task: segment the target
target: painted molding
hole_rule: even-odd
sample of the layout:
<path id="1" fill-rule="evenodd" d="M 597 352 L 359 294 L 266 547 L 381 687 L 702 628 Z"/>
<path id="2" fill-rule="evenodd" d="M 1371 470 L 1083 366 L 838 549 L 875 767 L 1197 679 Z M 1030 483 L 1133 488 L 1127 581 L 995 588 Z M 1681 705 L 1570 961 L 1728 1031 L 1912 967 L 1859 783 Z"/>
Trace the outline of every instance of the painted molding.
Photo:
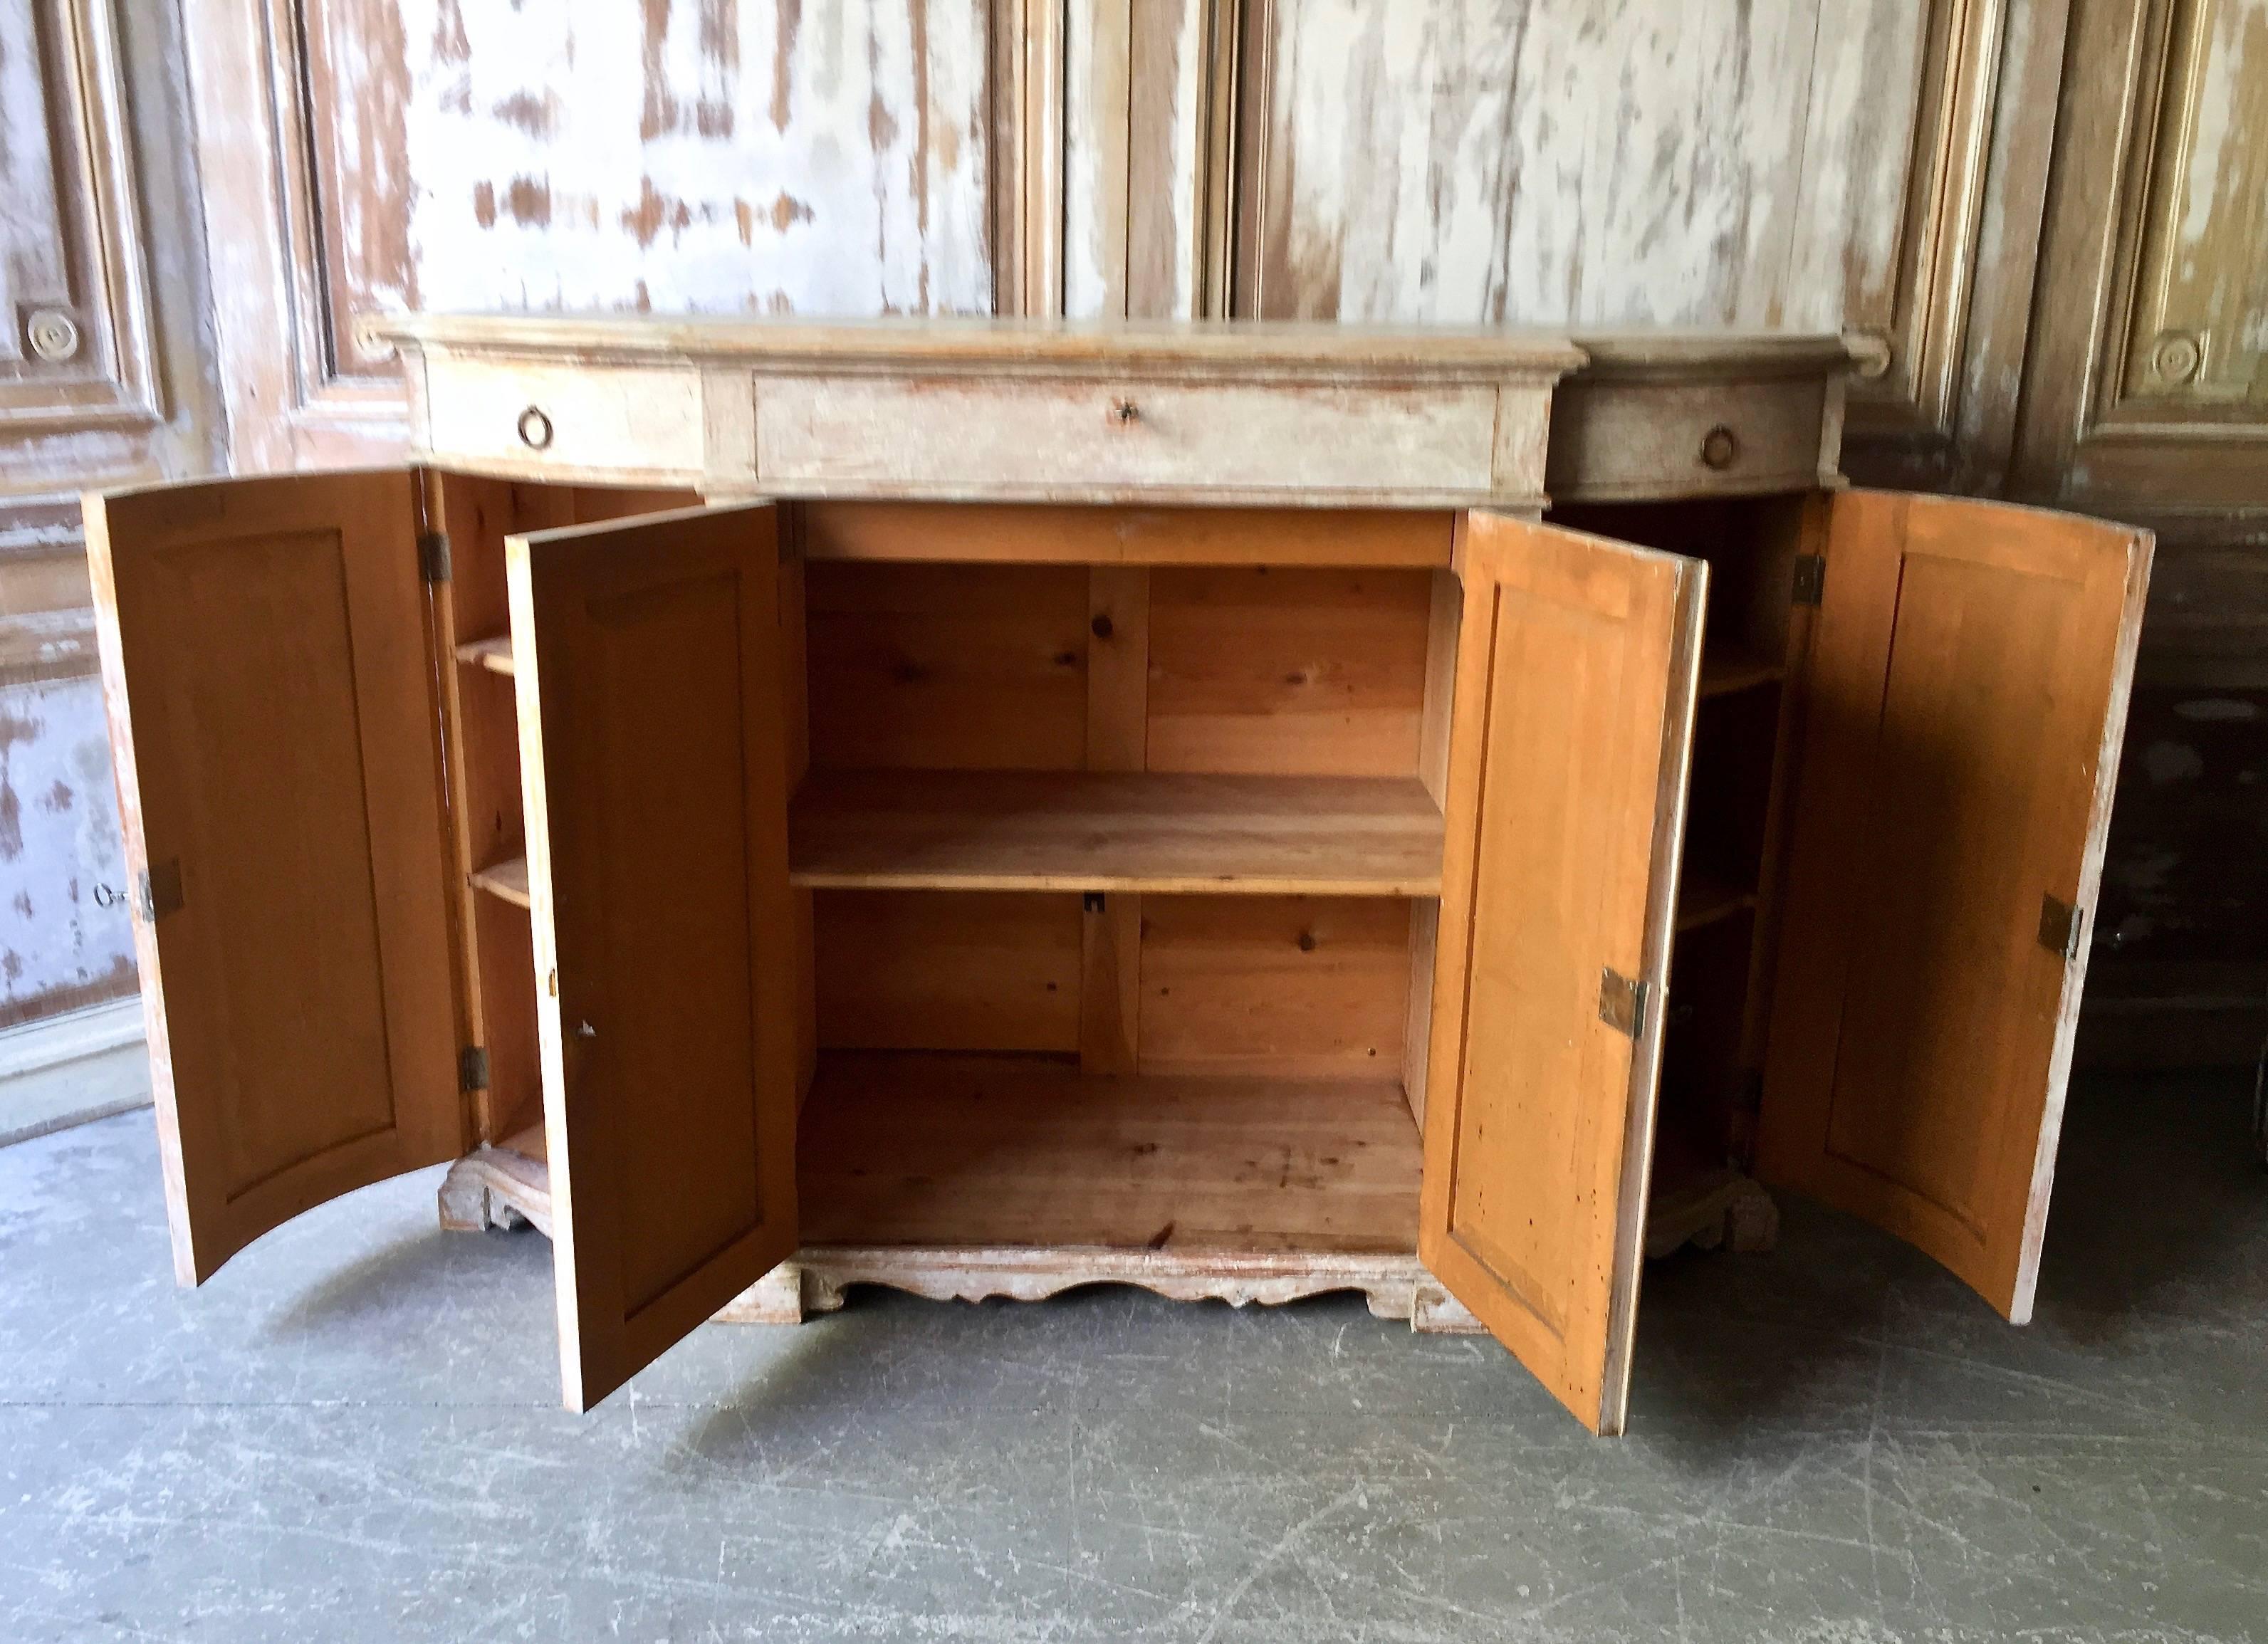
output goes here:
<path id="1" fill-rule="evenodd" d="M 142 1051 L 144 1029 L 140 998 L 129 998 L 0 1032 L 0 1146 L 150 1105 L 152 1095 L 147 1059 Z"/>

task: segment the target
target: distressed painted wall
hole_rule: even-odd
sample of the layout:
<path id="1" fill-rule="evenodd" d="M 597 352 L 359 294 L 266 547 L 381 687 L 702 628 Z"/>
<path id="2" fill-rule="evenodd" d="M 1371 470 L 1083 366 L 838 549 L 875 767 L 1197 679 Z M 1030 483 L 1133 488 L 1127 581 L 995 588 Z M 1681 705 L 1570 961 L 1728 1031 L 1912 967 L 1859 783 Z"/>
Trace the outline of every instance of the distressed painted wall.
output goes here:
<path id="1" fill-rule="evenodd" d="M 68 1006 L 90 1004 L 132 992 L 135 984 L 130 930 L 124 904 L 115 898 L 126 883 L 99 680 L 79 678 L 0 687 L 0 1028 Z"/>
<path id="2" fill-rule="evenodd" d="M 990 310 L 993 299 L 990 213 L 990 26 L 985 0 L 807 4 L 799 0 L 657 0 L 527 5 L 490 0 L 357 0 L 305 7 L 319 170 L 334 318 L 367 308 L 548 307 L 857 313 Z"/>
<path id="3" fill-rule="evenodd" d="M 1257 228 L 1243 311 L 1267 315 L 1449 323 L 1781 325 L 1810 328 L 1889 323 L 1931 7 L 1911 0 L 1285 0 L 1271 8 L 1259 77 L 1265 150 L 1256 155 Z"/>
<path id="4" fill-rule="evenodd" d="M 60 519 L 0 533 L 0 1027 L 132 993 L 136 985 L 130 929 L 121 894 L 126 884 L 84 557 L 75 537 Z"/>
<path id="5" fill-rule="evenodd" d="M 2268 414 L 2268 0 L 2193 0 L 2175 17 L 2169 51 L 2178 69 L 2160 114 L 2159 163 L 2150 194 L 2125 387 L 2129 394 L 2179 395 L 2204 409 L 2216 405 L 2254 419 Z"/>
<path id="6" fill-rule="evenodd" d="M 133 993 L 136 985 L 125 906 L 114 785 L 109 766 L 77 499 L 78 490 L 210 473 L 225 461 L 195 161 L 182 89 L 184 48 L 177 6 L 122 0 L 0 0 L 0 1028 Z"/>

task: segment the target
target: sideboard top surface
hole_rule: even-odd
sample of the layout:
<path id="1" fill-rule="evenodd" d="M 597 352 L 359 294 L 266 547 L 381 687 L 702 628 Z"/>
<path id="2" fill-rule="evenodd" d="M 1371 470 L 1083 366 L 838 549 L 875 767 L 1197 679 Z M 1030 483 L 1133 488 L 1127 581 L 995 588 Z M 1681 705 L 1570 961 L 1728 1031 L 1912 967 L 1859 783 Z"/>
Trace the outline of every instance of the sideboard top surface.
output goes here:
<path id="1" fill-rule="evenodd" d="M 593 359 L 746 358 L 755 362 L 1040 367 L 1070 370 L 1238 366 L 1311 369 L 1336 372 L 1552 379 L 1586 368 L 1799 372 L 1839 371 L 1852 362 L 1855 346 L 1835 334 L 1665 328 L 1571 333 L 1530 328 L 1362 327 L 1325 322 L 1219 321 L 1085 321 L 973 317 L 810 320 L 635 314 L 426 313 L 367 315 L 361 323 L 370 336 L 427 350 L 571 354 Z"/>
<path id="2" fill-rule="evenodd" d="M 446 464 L 520 478 L 698 485 L 706 495 L 924 500 L 1542 509 L 1549 502 L 1767 494 L 1837 484 L 1845 376 L 1871 362 L 1863 341 L 1820 333 L 1377 328 L 1323 323 L 954 318 L 823 321 L 753 317 L 497 313 L 364 316 L 364 338 L 398 346 L 410 381 L 415 449 Z"/>

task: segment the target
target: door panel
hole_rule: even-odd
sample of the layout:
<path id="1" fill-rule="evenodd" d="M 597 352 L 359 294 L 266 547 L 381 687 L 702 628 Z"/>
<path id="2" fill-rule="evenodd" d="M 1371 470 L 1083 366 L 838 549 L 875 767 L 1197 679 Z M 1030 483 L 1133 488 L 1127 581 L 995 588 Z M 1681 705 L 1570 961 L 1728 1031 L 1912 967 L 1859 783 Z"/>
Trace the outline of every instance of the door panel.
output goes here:
<path id="1" fill-rule="evenodd" d="M 1446 805 L 1447 828 L 1429 1066 L 1420 1257 L 1589 1428 L 1619 1433 L 1625 1408 L 1706 577 L 1703 563 L 1478 512 L 1463 525 L 1458 555 L 1464 590 Z M 1608 969 L 1643 987 L 1635 1034 L 1612 1023 Z"/>
<path id="2" fill-rule="evenodd" d="M 795 924 L 787 876 L 785 766 L 774 512 L 760 506 L 684 512 L 509 539 L 507 564 L 519 709 L 565 1404 L 578 1411 L 594 1404 L 794 1250 Z"/>
<path id="3" fill-rule="evenodd" d="M 1879 1224 L 1937 1257 L 2015 1323 L 2029 1316 L 2085 962 L 2084 939 L 2066 946 L 2055 906 L 2093 910 L 2151 549 L 2146 533 L 2007 505 L 1853 490 L 1830 499 L 1824 594 L 1813 643 L 1758 1152 L 1764 1174 Z"/>
<path id="4" fill-rule="evenodd" d="M 197 1284 L 256 1236 L 314 1204 L 380 1178 L 456 1155 L 465 1137 L 457 1070 L 437 689 L 430 602 L 419 568 L 415 476 L 401 471 L 230 480 L 88 498 L 88 535 L 129 870 L 149 888 L 135 923 L 177 1276 Z"/>

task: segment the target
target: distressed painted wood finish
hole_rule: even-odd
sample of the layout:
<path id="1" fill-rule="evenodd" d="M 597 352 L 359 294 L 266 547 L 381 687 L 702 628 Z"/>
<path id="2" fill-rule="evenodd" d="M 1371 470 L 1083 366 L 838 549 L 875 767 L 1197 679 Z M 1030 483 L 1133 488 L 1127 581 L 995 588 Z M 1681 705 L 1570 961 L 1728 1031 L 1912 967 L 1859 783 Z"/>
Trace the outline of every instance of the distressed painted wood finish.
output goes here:
<path id="1" fill-rule="evenodd" d="M 122 843 L 110 770 L 92 594 L 76 505 L 0 507 L 0 1028 L 132 995 L 136 980 Z"/>
<path id="2" fill-rule="evenodd" d="M 584 309 L 842 313 L 985 312 L 1020 306 L 1021 276 L 1003 263 L 1020 242 L 1010 202 L 1020 202 L 1020 79 L 1002 77 L 1025 21 L 1013 0 L 806 5 L 797 0 L 681 0 L 526 6 L 498 0 L 190 1 L 209 212 L 232 277 L 220 282 L 220 330 L 240 447 L 256 461 L 305 461 L 398 449 L 402 431 L 399 379 L 384 347 L 354 330 L 357 313 L 412 309 Z"/>
<path id="3" fill-rule="evenodd" d="M 0 1027 L 85 1007 L 135 991 L 119 819 L 104 735 L 92 602 L 77 498 L 81 490 L 210 470 L 220 450 L 202 325 L 203 270 L 186 122 L 171 92 L 181 67 L 177 17 L 166 7 L 129 10 L 116 0 L 0 0 Z"/>
<path id="4" fill-rule="evenodd" d="M 2250 423 L 2268 420 L 2268 0 L 2188 0 L 2175 9 L 2167 45 L 2167 85 L 2161 100 L 2138 269 L 2135 316 L 2126 341 L 2125 394 L 2176 396 L 2191 414 L 2213 418 L 2217 411 Z"/>
<path id="5" fill-rule="evenodd" d="M 893 499 L 1339 505 L 1368 507 L 1540 506 L 1552 385 L 1586 355 L 1559 335 L 1474 329 L 1363 330 L 1318 323 L 1240 327 L 1005 320 L 912 322 L 453 315 L 374 318 L 371 332 L 400 345 L 409 376 L 416 448 L 447 464 L 514 476 L 696 483 L 711 494 Z M 1809 372 L 1813 395 L 1849 358 L 1835 338 L 1749 338 L 1748 348 L 1769 370 Z M 1628 350 L 1633 359 L 1705 369 L 1721 354 L 1675 340 Z"/>
<path id="6" fill-rule="evenodd" d="M 1061 126 L 1063 285 L 1059 312 L 1076 316 L 1190 317 L 1224 313 L 1229 239 L 1230 141 L 1235 95 L 1233 57 L 1238 8 L 1233 0 L 1094 0 L 1065 8 L 1064 79 L 1068 91 Z"/>
<path id="7" fill-rule="evenodd" d="M 1886 432 L 1948 431 L 1958 409 L 1964 321 L 1980 246 L 2029 266 L 2023 224 L 1993 218 L 1983 188 L 2007 32 L 2008 0 L 1719 0 L 1667 7 L 1638 0 L 1329 0 L 1303 4 L 1254 0 L 1241 47 L 1234 313 L 1433 323 L 1664 324 L 1865 330 L 1887 343 L 1870 414 Z M 2022 201 L 2029 169 L 2007 181 Z"/>
<path id="8" fill-rule="evenodd" d="M 158 354 L 125 107 L 123 70 L 109 0 L 0 0 L 0 439 L 11 442 L 41 427 L 134 431 L 160 422 Z"/>
<path id="9" fill-rule="evenodd" d="M 2268 506 L 2268 4 L 2259 0 L 2149 0 L 2136 5 L 2085 4 L 2077 9 L 2072 54 L 2096 69 L 2069 88 L 2043 278 L 2061 300 L 2045 305 L 2028 375 L 2028 417 L 2017 476 L 2022 493 L 2117 512 Z"/>

